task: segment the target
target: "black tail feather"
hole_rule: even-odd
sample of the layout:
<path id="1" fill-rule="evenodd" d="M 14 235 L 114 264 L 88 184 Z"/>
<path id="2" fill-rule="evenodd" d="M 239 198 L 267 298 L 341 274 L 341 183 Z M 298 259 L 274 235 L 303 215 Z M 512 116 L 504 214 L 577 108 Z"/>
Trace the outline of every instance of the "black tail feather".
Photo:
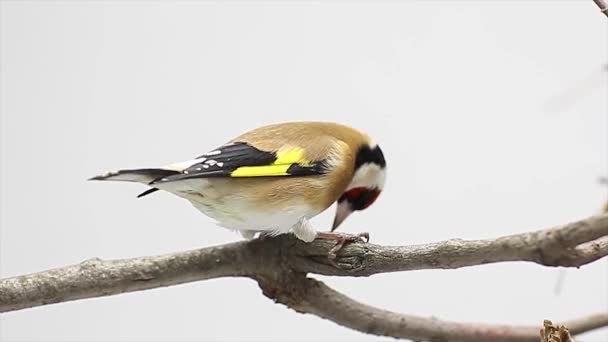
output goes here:
<path id="1" fill-rule="evenodd" d="M 147 190 L 138 195 L 137 198 L 140 198 L 147 195 L 155 192 L 159 190 L 158 188 L 151 188 Z"/>
<path id="2" fill-rule="evenodd" d="M 154 169 L 151 168 L 147 169 L 135 169 L 121 170 L 113 172 L 108 172 L 102 175 L 96 176 L 88 179 L 91 180 L 99 180 L 106 181 L 104 180 L 115 181 L 127 181 L 144 183 L 148 183 L 154 180 L 159 179 L 173 175 L 179 174 L 180 172 L 174 170 L 158 169 Z"/>

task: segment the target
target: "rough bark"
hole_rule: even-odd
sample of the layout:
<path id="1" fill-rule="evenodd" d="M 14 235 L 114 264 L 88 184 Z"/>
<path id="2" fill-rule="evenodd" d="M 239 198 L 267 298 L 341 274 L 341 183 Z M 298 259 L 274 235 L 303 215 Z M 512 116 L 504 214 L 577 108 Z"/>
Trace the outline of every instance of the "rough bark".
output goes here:
<path id="1" fill-rule="evenodd" d="M 257 281 L 265 295 L 300 312 L 311 313 L 350 328 L 373 334 L 432 341 L 481 341 L 490 339 L 498 341 L 538 341 L 538 328 L 450 322 L 390 312 L 359 303 L 315 280 L 307 277 L 308 273 L 339 276 L 367 276 L 379 273 L 426 269 L 450 269 L 492 263 L 515 261 L 526 261 L 548 266 L 579 267 L 608 255 L 608 215 L 604 214 L 554 228 L 484 240 L 464 240 L 456 239 L 435 243 L 407 246 L 381 246 L 372 244 L 356 243 L 348 245 L 339 252 L 335 263 L 330 262 L 326 255 L 334 244 L 323 240 L 304 243 L 290 236 L 253 240 L 165 255 L 106 261 L 95 258 L 78 264 L 37 273 L 0 280 L 0 313 L 37 306 L 86 298 L 111 295 L 221 277 L 248 277 Z M 575 321 L 562 323 L 574 334 L 608 325 L 608 313 L 603 313 Z"/>
<path id="2" fill-rule="evenodd" d="M 356 301 L 338 292 L 319 281 L 301 276 L 293 275 L 277 280 L 257 279 L 265 295 L 301 313 L 309 313 L 332 321 L 340 325 L 369 334 L 411 339 L 417 341 L 483 342 L 539 342 L 539 324 L 534 326 L 494 325 L 490 324 L 454 322 L 397 313 L 373 307 Z M 569 328 L 570 333 L 577 334 L 608 325 L 608 313 L 604 313 L 559 323 Z"/>

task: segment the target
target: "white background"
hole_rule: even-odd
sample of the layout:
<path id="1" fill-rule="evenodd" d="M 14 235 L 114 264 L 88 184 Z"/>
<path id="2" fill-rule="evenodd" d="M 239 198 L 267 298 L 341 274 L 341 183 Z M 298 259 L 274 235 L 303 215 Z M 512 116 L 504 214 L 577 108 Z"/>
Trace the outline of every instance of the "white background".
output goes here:
<path id="1" fill-rule="evenodd" d="M 220 228 L 181 199 L 162 192 L 139 200 L 134 197 L 146 188 L 138 184 L 85 182 L 86 178 L 111 169 L 159 165 L 196 156 L 253 127 L 280 121 L 309 120 L 337 121 L 365 130 L 381 144 L 388 162 L 387 189 L 372 208 L 352 216 L 341 228 L 347 232 L 370 231 L 374 243 L 397 245 L 430 242 L 451 238 L 485 238 L 549 227 L 595 214 L 608 196 L 596 179 L 607 172 L 607 22 L 592 1 L 344 2 L 149 2 L 3 1 L 1 5 L 1 277 L 13 276 L 76 263 L 91 257 L 120 258 L 159 254 L 240 240 L 240 236 Z M 5 341 L 284 340 L 388 340 L 357 333 L 314 316 L 298 314 L 263 297 L 255 283 L 245 279 L 220 279 L 136 293 L 47 306 L 1 315 L 0 337 Z M 395 311 L 453 320 L 539 325 L 545 317 L 557 321 L 608 310 L 607 259 L 579 269 L 567 269 L 560 293 L 554 291 L 560 270 L 527 263 L 497 264 L 450 271 L 435 270 L 378 275 L 366 279 L 318 277 L 359 301 Z M 608 328 L 580 337 L 581 342 L 608 341 Z M 313 221 L 319 228 L 330 226 L 333 207 Z"/>

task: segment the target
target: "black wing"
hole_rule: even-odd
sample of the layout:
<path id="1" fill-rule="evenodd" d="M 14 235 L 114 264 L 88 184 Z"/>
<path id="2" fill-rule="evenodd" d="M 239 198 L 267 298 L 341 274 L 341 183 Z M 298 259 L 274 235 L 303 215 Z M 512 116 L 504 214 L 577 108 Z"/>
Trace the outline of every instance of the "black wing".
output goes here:
<path id="1" fill-rule="evenodd" d="M 259 172 L 251 176 L 295 176 L 318 175 L 323 174 L 327 172 L 326 161 L 314 161 L 306 163 L 300 163 L 294 162 L 287 165 L 272 165 L 278 160 L 277 152 L 262 151 L 247 143 L 243 142 L 236 142 L 227 144 L 200 156 L 195 159 L 200 161 L 183 170 L 181 174 L 173 175 L 157 179 L 149 184 L 197 178 L 220 177 L 244 177 L 233 175 L 234 170 L 252 167 L 265 167 L 263 168 L 258 168 Z M 284 171 L 280 174 L 272 174 L 267 172 L 273 169 L 279 169 L 280 167 Z"/>

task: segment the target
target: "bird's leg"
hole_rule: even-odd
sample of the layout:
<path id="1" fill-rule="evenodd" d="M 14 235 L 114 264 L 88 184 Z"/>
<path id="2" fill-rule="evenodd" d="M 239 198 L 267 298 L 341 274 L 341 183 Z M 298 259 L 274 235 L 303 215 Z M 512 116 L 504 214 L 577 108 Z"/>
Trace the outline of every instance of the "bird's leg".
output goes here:
<path id="1" fill-rule="evenodd" d="M 317 235 L 316 231 L 310 222 L 303 216 L 292 228 L 294 235 L 299 239 L 305 242 L 311 242 L 315 239 Z"/>
<path id="2" fill-rule="evenodd" d="M 337 252 L 341 250 L 346 243 L 357 242 L 369 242 L 369 233 L 365 232 L 354 234 L 343 233 L 337 232 L 318 232 L 315 239 L 331 240 L 336 241 L 335 245 L 328 253 L 328 259 L 335 260 L 337 256 Z"/>

